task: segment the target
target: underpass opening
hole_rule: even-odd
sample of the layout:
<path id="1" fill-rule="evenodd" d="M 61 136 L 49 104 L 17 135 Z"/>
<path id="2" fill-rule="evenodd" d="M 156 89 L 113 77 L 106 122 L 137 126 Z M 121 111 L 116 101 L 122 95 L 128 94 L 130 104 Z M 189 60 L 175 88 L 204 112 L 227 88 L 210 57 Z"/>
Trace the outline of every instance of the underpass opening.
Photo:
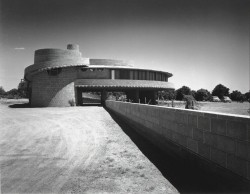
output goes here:
<path id="1" fill-rule="evenodd" d="M 157 102 L 156 100 L 158 96 L 157 97 L 158 90 L 154 89 L 142 88 L 136 88 L 116 87 L 77 87 L 75 88 L 76 94 L 76 105 L 79 106 L 94 105 L 98 105 L 105 106 L 105 100 L 125 101 L 134 103 L 149 104 L 156 104 Z"/>
<path id="2" fill-rule="evenodd" d="M 110 100 L 123 101 L 127 101 L 127 95 L 125 91 L 121 90 L 109 90 L 102 88 L 82 88 L 78 87 L 80 88 L 76 88 L 76 105 L 79 106 L 104 106 L 105 104 L 105 100 L 109 99 Z"/>

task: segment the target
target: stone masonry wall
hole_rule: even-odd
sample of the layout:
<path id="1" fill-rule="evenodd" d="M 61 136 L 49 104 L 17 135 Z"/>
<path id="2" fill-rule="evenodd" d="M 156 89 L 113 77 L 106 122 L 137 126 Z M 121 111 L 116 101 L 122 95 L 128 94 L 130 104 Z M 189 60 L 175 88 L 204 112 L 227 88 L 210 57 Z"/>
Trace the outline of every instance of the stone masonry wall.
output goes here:
<path id="1" fill-rule="evenodd" d="M 249 117 L 245 116 L 231 115 L 199 111 L 180 109 L 155 106 L 111 101 L 106 101 L 106 108 L 125 118 L 135 122 L 146 128 L 146 129 L 151 131 L 151 134 L 156 134 L 162 137 L 166 140 L 172 142 L 190 152 L 200 158 L 209 161 L 233 172 L 249 180 L 250 180 L 250 121 Z"/>
<path id="2" fill-rule="evenodd" d="M 32 89 L 31 106 L 38 107 L 55 106 L 53 107 L 62 106 L 70 106 L 69 101 L 70 100 L 75 100 L 75 95 L 74 82 L 77 77 L 77 72 L 74 67 L 70 67 L 72 68 L 63 68 L 61 73 L 59 75 L 55 76 L 49 76 L 46 70 L 37 74 L 33 77 L 32 85 Z"/>

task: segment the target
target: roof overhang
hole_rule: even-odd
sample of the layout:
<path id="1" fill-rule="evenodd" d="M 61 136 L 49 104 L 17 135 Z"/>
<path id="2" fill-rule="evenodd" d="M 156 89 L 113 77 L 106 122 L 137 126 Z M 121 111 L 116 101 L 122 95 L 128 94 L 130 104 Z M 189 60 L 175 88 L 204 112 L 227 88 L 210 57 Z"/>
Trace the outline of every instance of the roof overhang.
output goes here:
<path id="1" fill-rule="evenodd" d="M 172 83 L 168 82 L 161 81 L 141 80 L 133 80 L 113 79 L 78 79 L 73 83 L 75 83 L 75 87 L 87 88 L 92 89 L 96 88 L 97 89 L 103 88 L 112 89 L 131 89 L 135 88 L 148 89 L 163 89 L 161 90 L 168 89 L 174 89 L 174 85 Z"/>

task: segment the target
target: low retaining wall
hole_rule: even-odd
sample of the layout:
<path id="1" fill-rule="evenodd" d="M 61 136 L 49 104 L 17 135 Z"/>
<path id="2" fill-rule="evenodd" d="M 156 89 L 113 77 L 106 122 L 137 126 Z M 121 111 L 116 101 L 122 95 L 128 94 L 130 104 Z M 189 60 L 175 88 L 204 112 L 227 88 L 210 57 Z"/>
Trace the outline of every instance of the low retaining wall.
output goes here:
<path id="1" fill-rule="evenodd" d="M 141 127 L 143 133 L 159 145 L 164 141 L 171 142 L 189 152 L 195 155 L 199 158 L 210 162 L 239 175 L 245 179 L 250 180 L 250 121 L 249 117 L 245 116 L 232 115 L 191 110 L 172 108 L 140 104 L 112 101 L 106 101 L 106 108 L 123 117 L 128 121 Z"/>

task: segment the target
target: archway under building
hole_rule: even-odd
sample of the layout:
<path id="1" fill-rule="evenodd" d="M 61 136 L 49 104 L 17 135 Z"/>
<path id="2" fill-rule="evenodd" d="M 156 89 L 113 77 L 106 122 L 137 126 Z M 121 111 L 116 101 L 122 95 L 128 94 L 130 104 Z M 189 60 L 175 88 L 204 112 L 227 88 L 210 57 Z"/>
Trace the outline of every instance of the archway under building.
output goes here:
<path id="1" fill-rule="evenodd" d="M 75 88 L 76 94 L 76 105 L 78 106 L 93 105 L 100 105 L 104 106 L 107 99 L 114 100 L 131 102 L 135 103 L 150 104 L 156 104 L 156 100 L 158 96 L 158 90 L 139 88 L 105 88 L 101 88 L 81 87 L 77 87 Z"/>

